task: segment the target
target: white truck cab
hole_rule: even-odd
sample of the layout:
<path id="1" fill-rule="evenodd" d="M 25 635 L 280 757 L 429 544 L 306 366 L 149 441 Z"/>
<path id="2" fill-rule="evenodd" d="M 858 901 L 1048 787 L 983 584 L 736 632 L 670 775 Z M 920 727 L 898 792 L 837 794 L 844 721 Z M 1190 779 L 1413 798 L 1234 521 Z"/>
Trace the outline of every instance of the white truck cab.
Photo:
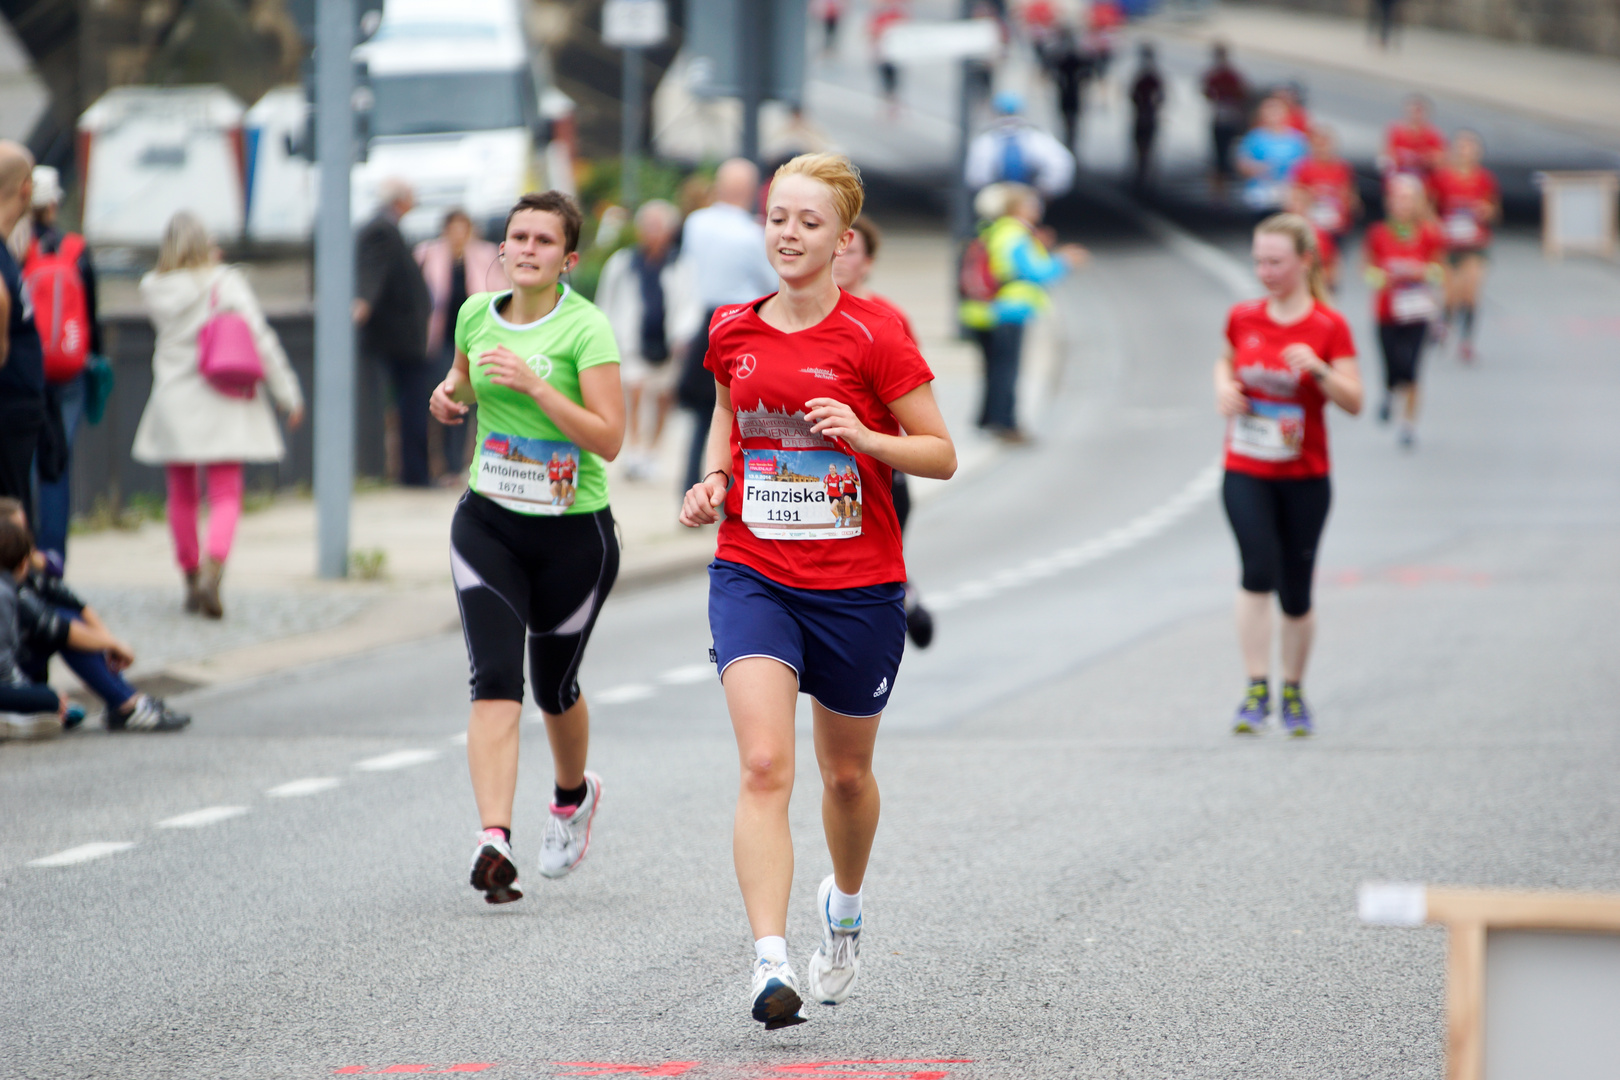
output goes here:
<path id="1" fill-rule="evenodd" d="M 394 176 L 412 183 L 418 205 L 400 224 L 410 242 L 437 235 L 446 211 L 460 206 L 488 236 L 498 232 L 509 208 L 523 192 L 545 186 L 547 124 L 542 115 L 534 63 L 516 0 L 388 0 L 376 33 L 353 51 L 354 59 L 367 67 L 371 97 L 369 158 L 352 169 L 351 207 L 357 224 L 376 213 L 379 183 Z"/>

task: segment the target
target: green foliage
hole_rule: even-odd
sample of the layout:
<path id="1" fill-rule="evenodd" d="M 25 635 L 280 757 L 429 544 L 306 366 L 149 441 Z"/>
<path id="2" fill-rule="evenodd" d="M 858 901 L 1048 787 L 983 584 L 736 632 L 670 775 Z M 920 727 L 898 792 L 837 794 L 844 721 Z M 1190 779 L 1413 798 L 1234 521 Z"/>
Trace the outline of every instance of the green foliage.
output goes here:
<path id="1" fill-rule="evenodd" d="M 582 295 L 594 301 L 603 265 L 614 252 L 635 243 L 633 227 L 624 228 L 610 245 L 596 245 L 596 237 L 602 214 L 608 207 L 620 204 L 621 158 L 604 158 L 585 163 L 579 183 L 579 201 L 586 214 L 582 230 L 580 263 L 566 280 Z M 689 172 L 673 164 L 642 158 L 639 162 L 639 195 L 642 202 L 659 198 L 678 203 L 681 185 L 693 174 L 712 178 L 713 169 L 708 166 Z"/>
<path id="2" fill-rule="evenodd" d="M 386 575 L 387 559 L 386 550 L 379 548 L 352 550 L 349 557 L 349 568 L 352 576 L 360 580 L 373 581 L 381 579 Z"/>

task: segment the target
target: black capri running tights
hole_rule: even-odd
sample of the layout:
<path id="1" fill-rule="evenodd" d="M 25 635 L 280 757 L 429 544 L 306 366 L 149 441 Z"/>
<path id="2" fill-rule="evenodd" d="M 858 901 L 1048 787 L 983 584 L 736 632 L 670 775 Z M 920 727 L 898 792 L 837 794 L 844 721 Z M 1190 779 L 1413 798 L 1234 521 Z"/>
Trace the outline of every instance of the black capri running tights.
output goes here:
<path id="1" fill-rule="evenodd" d="M 1309 613 L 1312 606 L 1312 583 L 1317 550 L 1332 498 L 1329 477 L 1301 479 L 1265 479 L 1228 470 L 1225 475 L 1223 493 L 1225 509 L 1237 541 L 1242 565 L 1241 589 L 1258 593 L 1276 592 L 1284 614 L 1297 618 Z"/>
<path id="2" fill-rule="evenodd" d="M 1404 323 L 1381 323 L 1378 328 L 1385 373 L 1385 385 L 1388 390 L 1417 383 L 1420 363 L 1429 328 L 1426 322 Z"/>
<path id="3" fill-rule="evenodd" d="M 451 527 L 451 563 L 471 669 L 472 700 L 523 700 L 523 651 L 527 640 L 535 703 L 545 714 L 560 715 L 579 701 L 578 671 L 590 634 L 619 569 L 619 550 L 610 509 L 578 515 L 529 516 L 504 509 L 471 490 L 459 502 Z"/>

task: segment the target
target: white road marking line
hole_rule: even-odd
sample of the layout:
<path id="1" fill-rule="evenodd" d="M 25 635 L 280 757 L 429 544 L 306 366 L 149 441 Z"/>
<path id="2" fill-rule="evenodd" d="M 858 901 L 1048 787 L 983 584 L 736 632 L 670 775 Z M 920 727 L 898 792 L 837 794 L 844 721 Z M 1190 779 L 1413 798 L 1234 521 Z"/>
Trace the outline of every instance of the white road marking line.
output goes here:
<path id="1" fill-rule="evenodd" d="M 135 842 L 92 842 L 64 850 L 55 854 L 31 861 L 29 865 L 39 867 L 60 867 L 84 863 L 129 849 L 135 846 Z"/>
<path id="2" fill-rule="evenodd" d="M 447 741 L 457 745 L 466 745 L 468 740 L 468 734 L 465 730 L 449 737 Z M 532 718 L 543 722 L 543 717 L 536 717 Z"/>
<path id="3" fill-rule="evenodd" d="M 375 772 L 396 770 L 422 764 L 440 757 L 439 751 L 426 749 L 407 749 L 392 752 L 357 762 L 352 768 L 362 771 Z"/>
<path id="4" fill-rule="evenodd" d="M 626 684 L 593 694 L 587 699 L 596 704 L 608 705 L 629 703 L 649 699 L 657 693 L 654 687 L 643 684 Z"/>
<path id="5" fill-rule="evenodd" d="M 1019 566 L 1003 569 L 987 580 L 970 581 L 925 597 L 928 607 L 940 611 L 949 611 L 973 601 L 987 599 L 1003 591 L 1024 586 L 1061 571 L 1075 569 L 1134 546 L 1163 532 L 1193 511 L 1216 492 L 1220 485 L 1222 466 L 1218 461 L 1201 471 L 1184 488 L 1165 502 L 1129 522 L 1085 543 L 1043 556 L 1032 558 Z"/>
<path id="6" fill-rule="evenodd" d="M 290 781 L 267 790 L 266 794 L 272 797 L 298 797 L 316 794 L 333 789 L 340 785 L 340 779 L 333 777 L 313 777 Z"/>
<path id="7" fill-rule="evenodd" d="M 224 821 L 247 813 L 249 808 L 245 806 L 219 805 L 204 808 L 174 816 L 157 822 L 157 828 L 198 828 Z"/>
<path id="8" fill-rule="evenodd" d="M 716 678 L 713 664 L 701 663 L 669 669 L 658 676 L 658 682 L 667 685 L 686 685 L 699 683 Z"/>

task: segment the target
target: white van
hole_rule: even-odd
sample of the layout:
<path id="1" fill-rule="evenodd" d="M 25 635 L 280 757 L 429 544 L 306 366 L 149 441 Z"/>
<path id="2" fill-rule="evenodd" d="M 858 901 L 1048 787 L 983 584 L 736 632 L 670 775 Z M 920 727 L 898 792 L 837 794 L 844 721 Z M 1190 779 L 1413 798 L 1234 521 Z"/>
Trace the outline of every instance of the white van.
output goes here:
<path id="1" fill-rule="evenodd" d="M 158 247 L 169 218 L 181 208 L 196 213 L 219 243 L 232 243 L 242 235 L 244 202 L 243 104 L 219 85 L 179 87 L 123 87 L 108 91 L 82 114 L 77 124 L 81 139 L 81 167 L 84 171 L 83 230 L 91 245 Z"/>
<path id="2" fill-rule="evenodd" d="M 521 193 L 546 185 L 546 133 L 536 75 L 517 0 L 387 0 L 377 32 L 354 50 L 354 58 L 366 66 L 372 98 L 368 160 L 354 167 L 351 194 L 353 215 L 358 224 L 376 212 L 378 183 L 390 177 L 404 178 L 414 186 L 419 206 L 400 223 L 407 240 L 416 241 L 438 234 L 444 213 L 455 206 L 464 209 L 487 235 L 498 231 L 510 207 Z"/>
<path id="3" fill-rule="evenodd" d="M 316 209 L 317 168 L 313 163 L 290 152 L 289 141 L 303 137 L 310 109 L 303 87 L 295 85 L 271 89 L 247 111 L 245 129 L 246 185 L 246 238 L 259 243 L 302 243 L 310 240 Z"/>

